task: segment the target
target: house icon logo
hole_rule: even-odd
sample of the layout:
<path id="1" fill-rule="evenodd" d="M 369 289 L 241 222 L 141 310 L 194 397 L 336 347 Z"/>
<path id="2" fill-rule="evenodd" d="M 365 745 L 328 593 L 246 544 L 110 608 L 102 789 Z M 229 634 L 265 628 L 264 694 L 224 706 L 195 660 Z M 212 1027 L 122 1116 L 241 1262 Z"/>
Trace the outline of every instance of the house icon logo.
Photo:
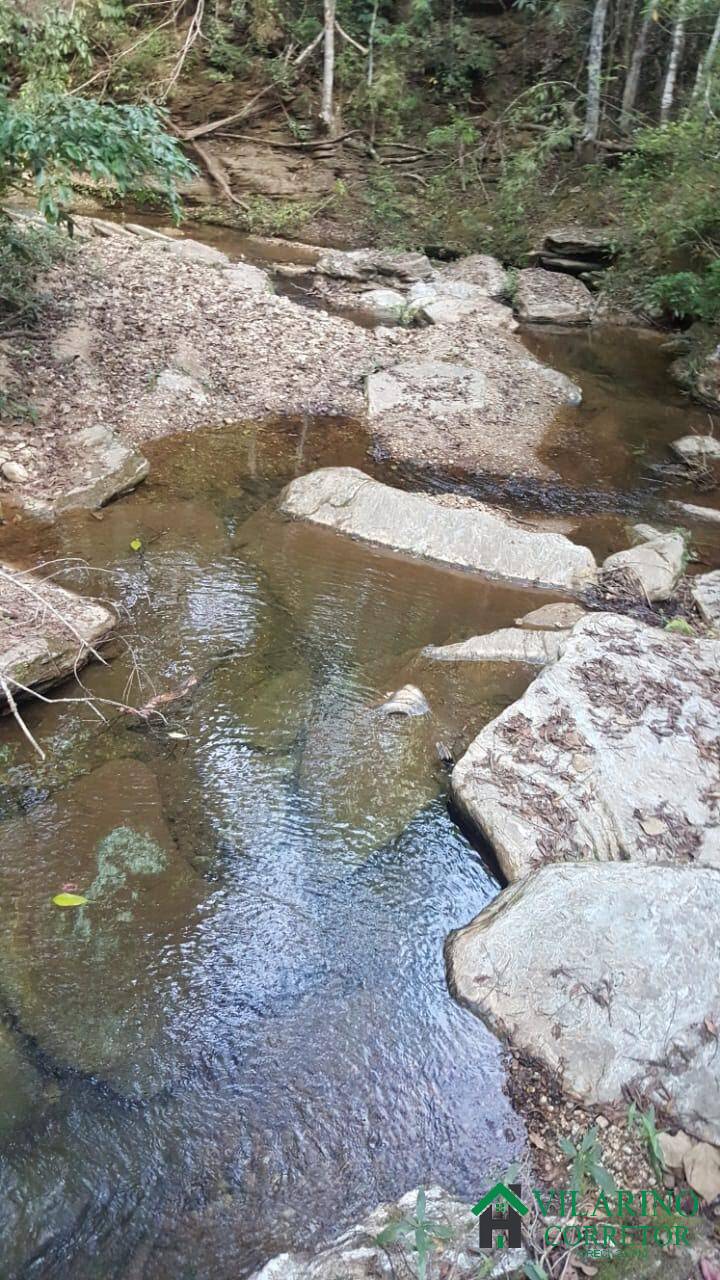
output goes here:
<path id="1" fill-rule="evenodd" d="M 501 1249 L 507 1247 L 518 1250 L 522 1245 L 522 1217 L 530 1211 L 520 1198 L 521 1188 L 520 1183 L 504 1184 L 499 1180 L 473 1208 L 472 1212 L 479 1218 L 479 1249 L 489 1250 L 495 1247 Z M 503 1212 L 496 1211 L 495 1203 L 499 1201 L 504 1201 L 506 1206 Z M 498 1237 L 494 1246 L 493 1237 L 496 1232 Z"/>

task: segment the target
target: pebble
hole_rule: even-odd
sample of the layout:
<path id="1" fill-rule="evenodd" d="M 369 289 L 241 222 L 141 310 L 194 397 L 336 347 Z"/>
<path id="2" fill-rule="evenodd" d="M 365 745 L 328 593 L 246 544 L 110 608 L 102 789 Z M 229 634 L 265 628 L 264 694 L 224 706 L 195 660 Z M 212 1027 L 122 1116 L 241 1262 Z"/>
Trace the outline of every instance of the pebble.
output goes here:
<path id="1" fill-rule="evenodd" d="M 21 484 L 26 482 L 29 478 L 29 472 L 21 463 L 10 461 L 2 463 L 2 477 L 10 483 Z"/>

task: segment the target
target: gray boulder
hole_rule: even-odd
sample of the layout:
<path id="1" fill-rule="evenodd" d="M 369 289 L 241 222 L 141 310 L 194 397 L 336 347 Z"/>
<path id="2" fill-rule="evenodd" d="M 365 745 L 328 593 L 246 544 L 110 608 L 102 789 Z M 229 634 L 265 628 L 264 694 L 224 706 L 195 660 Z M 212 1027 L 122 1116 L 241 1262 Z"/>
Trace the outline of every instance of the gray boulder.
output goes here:
<path id="1" fill-rule="evenodd" d="M 256 266 L 245 262 L 238 262 L 226 267 L 223 273 L 223 280 L 232 289 L 241 294 L 256 294 L 269 293 L 273 291 L 271 279 L 267 272 Z"/>
<path id="2" fill-rule="evenodd" d="M 639 545 L 611 555 L 604 561 L 600 571 L 600 582 L 611 594 L 616 590 L 622 593 L 636 592 L 651 602 L 667 600 L 673 595 L 684 570 L 687 557 L 685 539 L 681 533 L 658 534 L 651 529 L 649 534 L 654 535 Z"/>
<path id="3" fill-rule="evenodd" d="M 716 1037 L 706 1030 L 720 1018 L 720 952 L 717 946 L 717 921 L 720 910 L 720 872 L 709 868 L 624 865 L 598 866 L 586 864 L 541 869 L 505 891 L 468 926 L 450 935 L 445 948 L 451 992 L 517 1050 L 539 1060 L 558 1077 L 565 1091 L 586 1105 L 619 1104 L 638 1093 L 670 1115 L 686 1131 L 706 1141 L 720 1143 L 719 1069 Z"/>
<path id="4" fill-rule="evenodd" d="M 394 489 L 374 480 L 355 468 L 324 468 L 292 481 L 280 495 L 279 508 L 287 516 L 308 520 L 365 541 L 424 558 L 483 573 L 494 578 L 579 591 L 594 581 L 596 569 L 592 553 L 559 534 L 529 530 L 477 502 L 452 507 L 437 497 Z"/>
<path id="5" fill-rule="evenodd" d="M 169 239 L 166 248 L 172 255 L 187 261 L 214 266 L 228 266 L 230 262 L 228 255 L 214 247 L 190 238 Z"/>
<path id="6" fill-rule="evenodd" d="M 706 574 L 696 576 L 691 579 L 691 593 L 701 615 L 705 621 L 713 625 L 720 625 L 720 569 Z"/>
<path id="7" fill-rule="evenodd" d="M 56 499 L 53 505 L 56 512 L 76 508 L 99 509 L 115 498 L 132 491 L 148 476 L 149 463 L 141 454 L 123 442 L 111 431 L 103 426 L 96 426 L 79 431 L 70 443 L 76 452 L 79 476 L 75 484 Z"/>
<path id="8" fill-rule="evenodd" d="M 546 862 L 579 861 L 694 862 L 720 866 L 720 828 L 717 822 L 717 769 L 714 761 L 720 643 L 674 635 L 615 614 L 593 614 L 578 623 L 567 640 L 561 657 L 541 673 L 521 698 L 480 733 L 452 772 L 451 785 L 456 804 L 493 847 L 506 878 L 511 882 Z"/>
<path id="9" fill-rule="evenodd" d="M 697 434 L 692 434 L 675 440 L 672 444 L 672 448 L 683 461 L 693 466 L 702 466 L 720 460 L 720 440 L 712 436 L 705 436 Z"/>
<path id="10" fill-rule="evenodd" d="M 553 630 L 568 631 L 586 615 L 586 610 L 580 605 L 570 602 L 562 602 L 545 605 L 515 620 L 515 626 L 526 629 Z"/>
<path id="11" fill-rule="evenodd" d="M 361 249 L 348 252 L 336 250 L 327 251 L 317 260 L 316 269 L 320 274 L 340 279 L 363 281 L 390 279 L 401 282 L 410 283 L 432 278 L 434 270 L 426 255 L 416 252 L 396 252 L 368 249 Z"/>
<path id="12" fill-rule="evenodd" d="M 570 276 L 537 268 L 529 268 L 518 272 L 515 294 L 515 306 L 519 318 L 526 323 L 548 323 L 560 325 L 580 325 L 589 323 L 592 318 L 594 304 L 592 294 L 582 282 Z"/>
<path id="13" fill-rule="evenodd" d="M 0 962 L 0 990 L 5 1005 L 51 1063 L 105 1081 L 124 1096 L 141 1099 L 169 1086 L 184 1067 L 178 1049 L 187 1002 L 185 949 L 206 892 L 177 850 L 163 818 L 161 798 L 154 775 L 144 765 L 129 759 L 111 762 L 2 827 L 3 864 L 0 868 L 0 925 L 4 939 Z M 64 909 L 52 901 L 67 882 L 88 904 Z"/>
<path id="14" fill-rule="evenodd" d="M 15 694 L 20 697 L 18 686 L 44 688 L 59 682 L 84 665 L 92 657 L 91 649 L 96 649 L 108 639 L 116 626 L 117 619 L 111 611 L 96 601 L 84 598 L 53 583 L 33 576 L 4 563 L 0 568 L 0 673 Z M 0 692 L 0 705 L 6 701 Z"/>
<path id="15" fill-rule="evenodd" d="M 508 277 L 506 271 L 497 259 L 489 255 L 473 254 L 458 260 L 441 268 L 437 275 L 444 286 L 449 282 L 463 282 L 474 286 L 491 299 L 500 300 L 504 299 L 508 292 Z"/>
<path id="16" fill-rule="evenodd" d="M 356 305 L 359 310 L 370 319 L 375 320 L 379 323 L 399 323 L 403 316 L 406 306 L 405 296 L 396 290 L 388 288 L 377 288 L 358 295 Z"/>
<path id="17" fill-rule="evenodd" d="M 416 1212 L 418 1191 L 414 1190 L 402 1196 L 396 1203 L 380 1205 L 361 1222 L 316 1252 L 284 1253 L 276 1256 L 254 1273 L 250 1280 L 392 1280 L 396 1277 L 415 1273 L 416 1261 L 412 1240 L 402 1236 L 384 1244 L 378 1242 L 378 1236 L 396 1222 L 412 1218 Z M 425 1218 L 447 1230 L 447 1239 L 440 1241 L 431 1249 L 427 1264 L 427 1280 L 439 1280 L 449 1274 L 456 1280 L 478 1280 L 478 1229 L 471 1205 L 450 1196 L 437 1186 L 426 1190 Z M 524 1263 L 525 1255 L 523 1250 L 506 1250 L 491 1260 L 490 1269 L 481 1271 L 486 1280 L 497 1280 L 517 1274 Z"/>
<path id="18" fill-rule="evenodd" d="M 423 656 L 439 661 L 464 662 L 501 662 L 518 663 L 535 666 L 544 666 L 553 661 L 560 655 L 567 632 L 506 628 L 488 634 L 476 636 L 462 642 L 441 646 L 427 646 L 422 652 Z"/>
<path id="19" fill-rule="evenodd" d="M 422 691 L 416 686 L 412 684 L 407 684 L 392 694 L 378 709 L 379 714 L 386 716 L 396 715 L 403 716 L 424 716 L 430 713 L 430 707 Z"/>

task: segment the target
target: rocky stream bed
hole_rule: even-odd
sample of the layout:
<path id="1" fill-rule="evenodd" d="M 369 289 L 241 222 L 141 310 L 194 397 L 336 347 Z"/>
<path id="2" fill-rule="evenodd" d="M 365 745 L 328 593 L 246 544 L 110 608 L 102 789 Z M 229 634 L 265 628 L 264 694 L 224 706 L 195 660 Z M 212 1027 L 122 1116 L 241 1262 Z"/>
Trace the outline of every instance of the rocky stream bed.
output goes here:
<path id="1" fill-rule="evenodd" d="M 440 266 L 420 254 L 307 250 L 277 271 L 200 241 L 83 217 L 75 255 L 49 272 L 37 335 L 4 343 L 2 377 L 35 405 L 34 419 L 12 423 L 0 440 L 0 675 L 6 714 L 0 726 L 3 945 L 0 949 L 0 1203 L 2 1276 L 133 1280 L 392 1276 L 409 1262 L 376 1244 L 379 1231 L 411 1212 L 421 1184 L 453 1239 L 432 1255 L 433 1274 L 479 1274 L 470 1204 L 520 1156 L 534 1181 L 566 1185 L 569 1173 L 558 1143 L 596 1127 L 619 1185 L 693 1189 L 708 1208 L 693 1250 L 658 1254 L 667 1274 L 689 1277 L 714 1261 L 712 1204 L 720 1195 L 720 951 L 720 547 L 713 435 L 706 416 L 662 383 L 670 407 L 621 385 L 604 353 L 616 342 L 659 359 L 653 335 L 607 336 L 596 296 L 551 258 L 510 281 L 499 262 L 480 256 Z M 628 1104 L 656 1117 L 665 1169 L 627 1127 Z M 491 1274 L 511 1274 L 530 1261 L 507 1253 Z"/>

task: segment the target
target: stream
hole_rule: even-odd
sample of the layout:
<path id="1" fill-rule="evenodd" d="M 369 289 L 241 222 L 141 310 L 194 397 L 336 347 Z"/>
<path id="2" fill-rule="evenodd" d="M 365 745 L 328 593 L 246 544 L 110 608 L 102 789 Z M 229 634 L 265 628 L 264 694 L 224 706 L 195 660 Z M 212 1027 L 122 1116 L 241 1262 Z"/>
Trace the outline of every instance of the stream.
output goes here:
<path id="1" fill-rule="evenodd" d="M 505 1094 L 501 1047 L 476 1019 L 449 999 L 441 950 L 447 932 L 471 919 L 500 889 L 491 861 L 469 843 L 447 810 L 447 774 L 432 743 L 378 735 L 366 711 L 413 675 L 419 649 L 502 627 L 554 596 L 495 584 L 375 550 L 319 529 L 281 521 L 267 505 L 289 479 L 322 465 L 358 465 L 395 484 L 419 480 L 370 459 L 361 424 L 310 418 L 236 424 L 148 445 L 152 475 L 139 491 L 99 514 L 69 513 L 54 526 L 1 530 L 2 556 L 26 564 L 57 561 L 58 581 L 109 600 L 120 612 L 122 641 L 111 664 L 88 667 L 80 678 L 99 699 L 137 703 L 196 678 L 193 689 L 148 726 L 106 704 L 107 724 L 76 704 L 28 705 L 25 717 L 48 759 L 38 764 L 7 718 L 0 723 L 0 816 L 3 820 L 0 1066 L 0 1274 L 7 1280 L 235 1280 L 282 1250 L 306 1248 L 358 1219 L 368 1208 L 425 1182 L 472 1198 L 522 1150 L 526 1135 Z M 530 348 L 583 384 L 585 407 L 555 429 L 547 450 L 561 479 L 541 508 L 599 554 L 624 546 L 628 517 L 660 515 L 672 498 L 716 504 L 668 468 L 667 442 L 706 420 L 671 387 L 655 340 L 610 332 L 531 335 Z M 95 924 L 92 903 L 77 923 L 25 907 L 75 882 L 87 848 L 103 849 L 105 886 L 118 870 L 108 851 L 136 820 L 169 853 L 149 909 L 133 899 Z M 459 675 L 450 663 L 422 684 L 455 752 L 525 689 L 528 672 L 501 665 Z M 719 525 L 693 528 L 702 565 L 720 563 Z M 249 250 L 216 233 L 207 238 L 238 255 Z M 530 492 L 515 495 L 518 511 L 532 509 Z"/>

